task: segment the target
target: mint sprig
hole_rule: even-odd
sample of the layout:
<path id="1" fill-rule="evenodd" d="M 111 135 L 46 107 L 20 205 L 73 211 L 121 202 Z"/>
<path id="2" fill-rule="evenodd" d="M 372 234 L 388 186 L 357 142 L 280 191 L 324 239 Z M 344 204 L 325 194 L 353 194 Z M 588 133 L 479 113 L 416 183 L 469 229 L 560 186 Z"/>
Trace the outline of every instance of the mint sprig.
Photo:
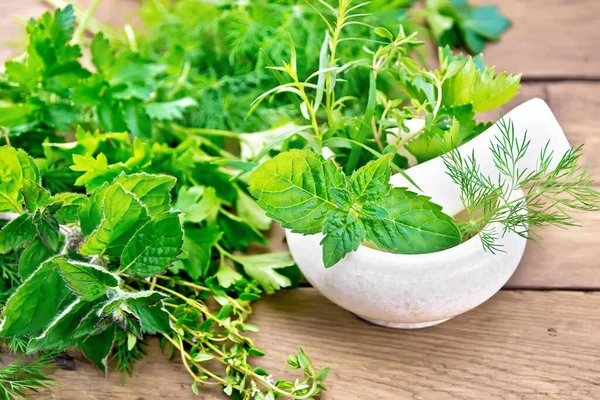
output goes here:
<path id="1" fill-rule="evenodd" d="M 281 154 L 259 166 L 250 176 L 250 191 L 270 217 L 281 222 L 282 226 L 298 233 L 311 234 L 321 232 L 325 235 L 321 243 L 323 247 L 323 261 L 326 267 L 333 266 L 349 253 L 356 250 L 360 244 L 368 240 L 374 243 L 382 250 L 410 254 L 428 253 L 445 249 L 459 244 L 461 240 L 460 232 L 450 217 L 444 214 L 439 206 L 431 202 L 428 197 L 417 195 L 403 188 L 392 188 L 388 182 L 390 178 L 390 155 L 368 163 L 347 178 L 331 160 L 326 160 L 311 151 L 292 150 Z"/>

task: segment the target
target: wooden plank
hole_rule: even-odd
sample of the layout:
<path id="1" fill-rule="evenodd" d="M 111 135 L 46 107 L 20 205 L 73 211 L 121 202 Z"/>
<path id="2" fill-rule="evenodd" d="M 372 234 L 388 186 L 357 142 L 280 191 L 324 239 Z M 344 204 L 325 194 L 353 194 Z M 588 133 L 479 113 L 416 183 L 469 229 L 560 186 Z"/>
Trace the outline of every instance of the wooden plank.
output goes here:
<path id="1" fill-rule="evenodd" d="M 26 45 L 27 41 L 24 27 L 21 23 L 17 23 L 16 20 L 24 21 L 33 17 L 37 18 L 45 11 L 49 9 L 43 0 L 2 0 L 0 7 L 0 26 L 2 29 L 2 36 L 0 39 L 0 62 L 3 62 L 21 53 Z M 103 0 L 97 10 L 96 16 L 101 22 L 108 23 L 115 27 L 122 29 L 125 23 L 133 22 L 134 23 L 138 21 L 139 17 L 136 12 L 139 7 L 139 0 Z M 79 0 L 78 4 L 85 6 L 89 4 L 90 0 Z"/>
<path id="2" fill-rule="evenodd" d="M 580 0 L 576 1 L 560 0 L 479 0 L 474 3 L 485 4 L 497 4 L 503 14 L 512 20 L 513 25 L 498 43 L 490 44 L 484 51 L 487 62 L 497 66 L 499 70 L 504 70 L 515 73 L 523 73 L 526 78 L 565 78 L 569 79 L 580 78 L 600 78 L 600 49 L 597 45 L 600 41 L 600 32 L 597 28 L 598 16 L 600 12 L 600 2 L 596 0 Z"/>
<path id="3" fill-rule="evenodd" d="M 252 321 L 263 330 L 256 337 L 259 346 L 267 353 L 266 357 L 255 362 L 277 376 L 292 378 L 294 374 L 282 367 L 288 355 L 303 346 L 318 366 L 329 365 L 331 369 L 327 392 L 322 400 L 481 399 L 493 398 L 514 399 L 600 399 L 600 334 L 600 314 L 595 312 L 600 304 L 600 293 L 566 292 L 502 291 L 482 306 L 439 326 L 423 330 L 405 331 L 378 327 L 367 323 L 331 303 L 313 289 L 305 288 L 280 293 L 257 303 Z M 140 363 L 133 377 L 123 387 L 119 383 L 119 376 L 113 372 L 105 381 L 101 372 L 85 362 L 78 361 L 76 371 L 59 371 L 54 375 L 62 385 L 35 398 L 68 400 L 93 399 L 193 399 L 188 390 L 191 380 L 177 361 L 167 362 L 154 345 L 149 357 Z M 224 397 L 215 390 L 202 392 L 201 399 L 219 399 Z"/>
<path id="4" fill-rule="evenodd" d="M 529 243 L 523 260 L 512 279 L 507 286 L 513 288 L 600 288 L 600 275 L 598 271 L 600 264 L 597 247 L 600 239 L 600 213 L 577 213 L 583 227 L 566 230 L 552 227 L 544 229 L 542 247 Z M 596 119 L 596 113 L 600 106 L 600 100 L 597 95 L 600 90 L 600 83 L 586 82 L 564 82 L 543 84 L 524 84 L 519 96 L 501 110 L 506 113 L 522 102 L 535 97 L 543 98 L 550 106 L 573 147 L 585 143 L 583 162 L 592 166 L 592 175 L 600 181 L 600 160 L 597 156 L 600 152 L 600 126 Z M 487 114 L 487 118 L 493 119 L 493 115 Z M 600 184 L 595 186 L 600 190 Z"/>

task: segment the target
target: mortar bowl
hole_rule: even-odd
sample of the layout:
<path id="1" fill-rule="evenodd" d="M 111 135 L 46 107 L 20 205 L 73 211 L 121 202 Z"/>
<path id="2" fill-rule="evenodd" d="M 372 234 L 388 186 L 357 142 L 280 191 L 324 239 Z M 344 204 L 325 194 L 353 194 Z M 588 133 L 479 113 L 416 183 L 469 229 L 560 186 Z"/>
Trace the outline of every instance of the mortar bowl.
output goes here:
<path id="1" fill-rule="evenodd" d="M 334 266 L 326 269 L 322 261 L 321 235 L 303 235 L 286 230 L 286 235 L 291 254 L 302 272 L 311 285 L 332 302 L 365 320 L 375 324 L 393 328 L 409 329 L 431 327 L 479 306 L 501 289 L 515 271 L 524 253 L 527 239 L 509 231 L 497 241 L 502 250 L 494 253 L 484 250 L 479 234 L 455 247 L 440 252 L 416 255 L 394 254 L 361 245 L 356 251 L 349 254 Z M 502 233 L 502 226 L 489 226 L 498 232 Z M 514 191 L 513 196 L 523 195 L 521 191 Z"/>

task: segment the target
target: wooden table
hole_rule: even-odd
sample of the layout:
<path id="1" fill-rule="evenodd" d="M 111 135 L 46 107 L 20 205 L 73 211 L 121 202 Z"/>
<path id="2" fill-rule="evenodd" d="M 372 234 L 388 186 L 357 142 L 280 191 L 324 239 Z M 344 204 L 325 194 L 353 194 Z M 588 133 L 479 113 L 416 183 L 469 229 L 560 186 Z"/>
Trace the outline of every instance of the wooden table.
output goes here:
<path id="1" fill-rule="evenodd" d="M 381 399 L 600 399 L 600 230 L 600 213 L 581 215 L 582 228 L 569 230 L 547 229 L 542 249 L 530 243 L 524 260 L 504 290 L 478 308 L 437 327 L 415 331 L 400 331 L 373 326 L 332 304 L 312 288 L 281 292 L 257 303 L 252 321 L 263 330 L 255 339 L 268 356 L 256 363 L 283 376 L 292 376 L 283 366 L 288 354 L 303 346 L 318 365 L 328 365 L 332 368 L 324 400 Z M 520 95 L 504 111 L 529 98 L 540 97 L 547 100 L 573 145 L 585 142 L 585 161 L 592 164 L 595 177 L 600 180 L 600 0 L 494 0 L 515 24 L 501 42 L 486 48 L 486 61 L 502 70 L 523 73 L 523 87 Z M 154 341 L 147 357 L 137 366 L 135 375 L 123 387 L 120 374 L 112 373 L 106 380 L 98 369 L 78 358 L 76 371 L 57 371 L 54 376 L 62 385 L 37 397 L 43 399 L 196 399 L 189 390 L 190 379 L 178 361 L 167 361 Z M 35 0 L 0 0 L 0 23 L 5 39 L 19 29 L 8 24 L 14 14 L 23 16 L 38 15 L 44 8 Z M 120 24 L 127 14 L 114 12 L 117 7 L 135 8 L 134 0 L 106 0 L 99 11 L 105 16 L 115 15 Z M 218 391 L 202 391 L 201 399 L 221 399 L 226 397 Z M 2 49 L 0 58 L 4 59 L 10 54 Z"/>

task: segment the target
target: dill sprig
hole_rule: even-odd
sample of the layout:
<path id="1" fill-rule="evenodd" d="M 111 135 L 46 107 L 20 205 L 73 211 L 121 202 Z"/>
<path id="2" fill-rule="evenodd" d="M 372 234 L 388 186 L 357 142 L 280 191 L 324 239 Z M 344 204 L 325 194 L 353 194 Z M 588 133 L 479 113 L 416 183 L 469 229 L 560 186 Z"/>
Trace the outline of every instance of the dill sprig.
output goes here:
<path id="1" fill-rule="evenodd" d="M 147 343 L 143 340 L 137 339 L 135 335 L 121 330 L 117 330 L 114 353 L 112 358 L 117 360 L 116 370 L 122 373 L 122 383 L 125 383 L 128 376 L 132 376 L 135 364 L 147 355 L 146 347 Z"/>
<path id="2" fill-rule="evenodd" d="M 553 162 L 555 155 L 549 148 L 549 141 L 540 151 L 536 169 L 519 168 L 518 164 L 527 154 L 530 143 L 526 132 L 521 141 L 517 138 L 513 121 L 503 119 L 497 123 L 501 133 L 490 146 L 495 165 L 499 173 L 497 177 L 486 176 L 481 172 L 474 153 L 464 158 L 456 149 L 443 156 L 447 172 L 454 182 L 460 186 L 462 200 L 467 216 L 466 220 L 456 222 L 465 240 L 476 234 L 480 234 L 484 249 L 493 253 L 502 249 L 497 242 L 498 238 L 510 231 L 537 242 L 541 238 L 536 230 L 548 226 L 568 227 L 577 225 L 577 221 L 570 213 L 575 210 L 592 211 L 600 209 L 600 193 L 591 187 L 593 183 L 589 166 L 585 166 L 580 163 L 583 146 L 577 147 L 563 154 L 555 167 Z M 500 223 L 503 227 L 503 232 L 497 232 L 491 224 Z M 513 197 L 514 190 L 523 190 L 523 196 Z"/>
<path id="3" fill-rule="evenodd" d="M 54 385 L 56 382 L 47 376 L 48 372 L 52 368 L 53 356 L 51 353 L 41 354 L 37 359 L 30 362 L 26 362 L 28 357 L 22 356 L 18 358 L 6 366 L 0 369 L 0 398 L 8 400 L 14 400 L 23 399 L 28 396 L 28 392 L 32 392 L 38 393 L 39 389 L 48 388 Z"/>

